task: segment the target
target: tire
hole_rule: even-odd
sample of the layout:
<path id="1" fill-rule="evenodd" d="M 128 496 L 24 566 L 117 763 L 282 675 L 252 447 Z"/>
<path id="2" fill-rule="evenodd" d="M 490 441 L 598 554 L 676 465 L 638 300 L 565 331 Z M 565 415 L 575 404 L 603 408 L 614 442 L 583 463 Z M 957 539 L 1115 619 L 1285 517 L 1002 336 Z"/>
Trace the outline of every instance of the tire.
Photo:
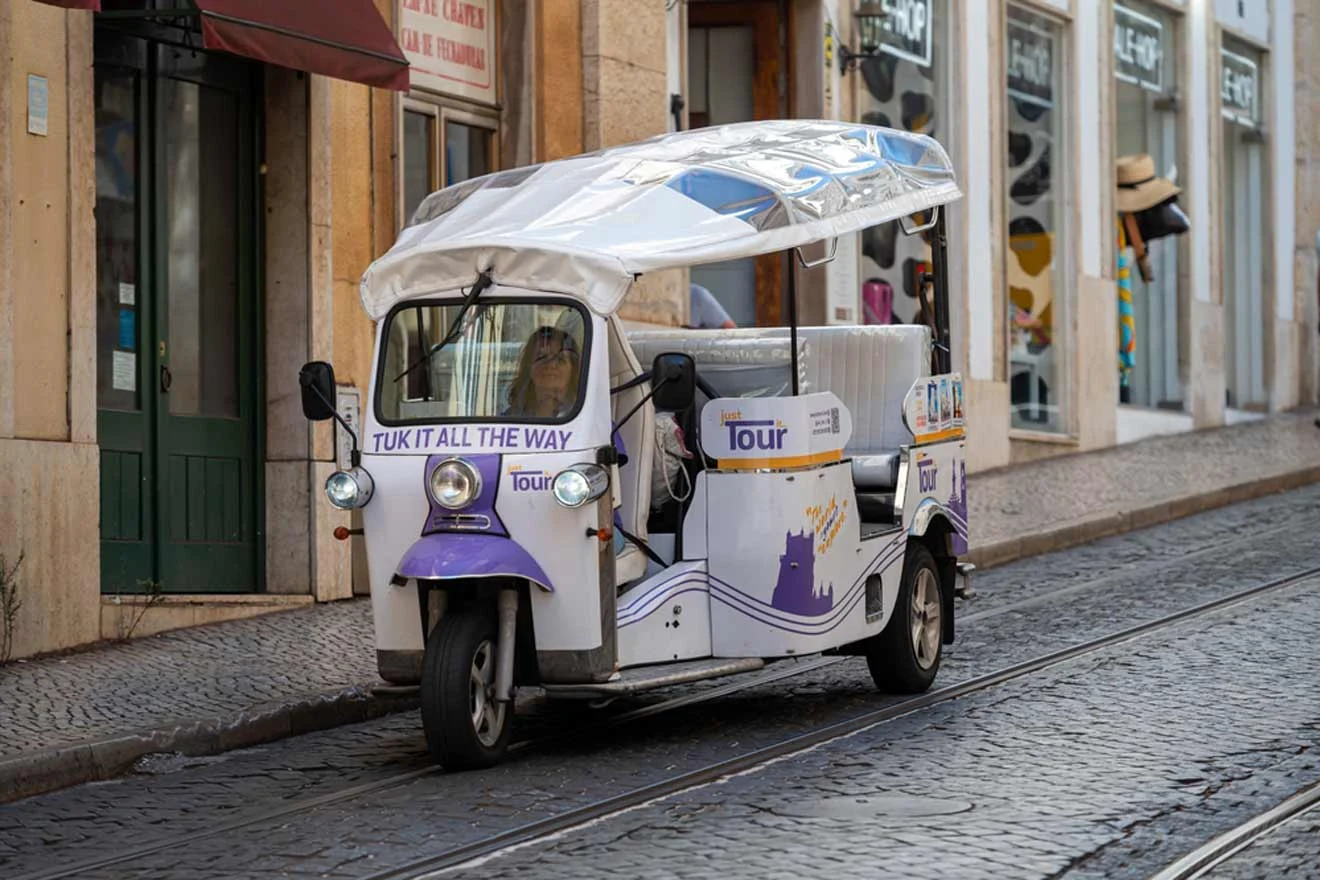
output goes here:
<path id="1" fill-rule="evenodd" d="M 448 770 L 476 769 L 492 766 L 502 760 L 508 746 L 514 713 L 512 703 L 498 704 L 494 702 L 497 627 L 492 615 L 465 610 L 446 614 L 428 637 L 424 659 L 420 695 L 423 726 L 428 748 L 433 758 Z"/>
<path id="2" fill-rule="evenodd" d="M 877 687 L 884 692 L 912 694 L 927 691 L 937 675 L 942 657 L 942 632 L 943 616 L 950 611 L 944 607 L 938 567 L 925 544 L 913 541 L 908 544 L 903 575 L 893 613 L 884 630 L 875 637 L 866 655 L 869 670 Z"/>

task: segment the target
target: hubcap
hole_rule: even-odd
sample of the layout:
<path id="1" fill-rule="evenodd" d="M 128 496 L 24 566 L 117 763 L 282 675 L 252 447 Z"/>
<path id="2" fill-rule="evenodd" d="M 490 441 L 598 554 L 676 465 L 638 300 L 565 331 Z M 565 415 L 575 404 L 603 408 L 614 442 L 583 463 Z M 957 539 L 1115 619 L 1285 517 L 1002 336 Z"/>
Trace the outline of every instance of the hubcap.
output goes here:
<path id="1" fill-rule="evenodd" d="M 495 675 L 495 648 L 491 640 L 484 640 L 477 646 L 472 659 L 469 686 L 469 702 L 470 716 L 477 739 L 487 748 L 493 748 L 499 740 L 504 722 L 504 714 L 508 705 L 496 701 L 494 689 Z"/>
<path id="2" fill-rule="evenodd" d="M 917 664 L 923 670 L 930 669 L 937 657 L 942 633 L 938 587 L 935 576 L 928 568 L 922 568 L 917 574 L 912 592 L 911 621 L 912 646 Z"/>

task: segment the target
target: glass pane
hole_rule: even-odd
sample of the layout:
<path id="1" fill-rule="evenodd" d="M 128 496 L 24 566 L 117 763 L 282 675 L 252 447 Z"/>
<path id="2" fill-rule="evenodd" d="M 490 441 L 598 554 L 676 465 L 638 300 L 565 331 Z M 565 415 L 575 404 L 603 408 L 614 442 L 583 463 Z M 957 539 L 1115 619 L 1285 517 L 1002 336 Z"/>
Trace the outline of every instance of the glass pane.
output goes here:
<path id="1" fill-rule="evenodd" d="M 491 157 L 493 133 L 488 129 L 468 125 L 452 121 L 446 121 L 445 126 L 446 143 L 445 184 L 447 186 L 489 173 L 492 169 Z"/>
<path id="2" fill-rule="evenodd" d="M 1178 174 L 1178 114 L 1164 97 L 1176 90 L 1175 20 L 1158 7 L 1136 0 L 1115 4 L 1116 157 L 1146 154 L 1152 158 L 1157 174 L 1176 181 Z M 1120 339 L 1125 332 L 1132 340 L 1126 347 L 1120 342 L 1120 401 L 1140 406 L 1180 409 L 1184 406 L 1180 374 L 1180 331 L 1178 275 L 1179 240 L 1171 237 L 1148 243 L 1152 282 L 1145 282 L 1136 268 L 1130 247 L 1123 255 L 1130 268 L 1131 304 L 1120 304 L 1120 314 L 1130 308 L 1131 323 L 1124 331 L 1123 318 L 1119 319 Z"/>
<path id="3" fill-rule="evenodd" d="M 138 290 L 137 211 L 138 192 L 137 169 L 137 74 L 99 68 L 95 72 L 97 291 L 97 364 L 98 404 L 99 408 L 132 411 L 140 409 L 139 371 L 141 298 Z"/>
<path id="4" fill-rule="evenodd" d="M 1265 362 L 1264 330 L 1266 310 L 1262 228 L 1269 204 L 1263 199 L 1264 146 L 1253 125 L 1258 116 L 1262 55 L 1247 46 L 1225 39 L 1221 57 L 1222 125 L 1221 188 L 1223 203 L 1221 214 L 1223 298 L 1225 327 L 1225 375 L 1229 408 L 1263 411 L 1268 408 Z"/>
<path id="5" fill-rule="evenodd" d="M 1062 263 L 1064 183 L 1068 178 L 1061 164 L 1066 151 L 1062 131 L 1066 94 L 1060 70 L 1062 52 L 1060 27 L 1052 21 L 1015 7 L 1009 7 L 1007 26 L 1008 160 L 1008 238 L 1007 267 L 1012 427 L 1057 432 L 1067 430 L 1062 409 L 1066 398 L 1066 299 L 1061 278 Z"/>
<path id="6" fill-rule="evenodd" d="M 427 195 L 440 188 L 434 185 L 432 144 L 434 139 L 434 117 L 428 114 L 404 110 L 404 218 L 410 218 Z"/>
<path id="7" fill-rule="evenodd" d="M 880 32 L 881 55 L 860 60 L 859 67 L 863 89 L 858 97 L 861 122 L 930 135 L 950 150 L 951 131 L 942 126 L 948 83 L 945 49 L 946 35 L 945 0 L 931 0 L 928 21 L 920 4 L 912 5 L 917 15 L 889 22 Z M 921 303 L 919 278 L 931 268 L 930 232 L 908 237 L 902 233 L 897 220 L 862 231 L 862 254 L 860 314 L 831 316 L 831 320 L 873 324 L 932 323 L 933 294 L 926 291 L 927 305 Z"/>
<path id="8" fill-rule="evenodd" d="M 448 346 L 438 346 L 460 315 L 461 306 L 424 305 L 395 313 L 386 332 L 385 367 L 378 394 L 385 420 L 463 420 L 502 418 L 521 421 L 565 421 L 577 411 L 585 366 L 585 315 L 578 307 L 562 304 L 523 302 L 473 306 L 463 318 L 462 330 Z"/>
<path id="9" fill-rule="evenodd" d="M 237 346 L 238 269 L 237 264 L 237 99 L 233 94 L 191 83 L 168 79 L 160 81 L 161 121 L 166 181 L 165 231 L 167 236 L 168 344 L 166 362 L 173 378 L 168 394 L 170 414 L 236 418 L 239 414 Z"/>
<path id="10" fill-rule="evenodd" d="M 754 117 L 755 56 L 754 28 L 747 26 L 695 27 L 688 29 L 688 83 L 691 103 L 688 108 L 689 128 L 695 128 L 748 120 Z M 691 268 L 690 283 L 709 291 L 737 327 L 757 326 L 756 295 L 756 260 L 748 258 L 710 263 Z M 693 324 L 694 310 L 689 307 L 689 319 Z"/>

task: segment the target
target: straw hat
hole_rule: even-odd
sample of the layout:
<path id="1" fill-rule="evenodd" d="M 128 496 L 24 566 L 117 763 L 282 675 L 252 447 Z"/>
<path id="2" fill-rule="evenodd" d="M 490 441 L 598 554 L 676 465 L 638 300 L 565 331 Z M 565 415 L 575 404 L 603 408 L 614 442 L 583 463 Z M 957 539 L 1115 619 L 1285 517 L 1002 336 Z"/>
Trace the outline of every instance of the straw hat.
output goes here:
<path id="1" fill-rule="evenodd" d="M 1170 181 L 1156 176 L 1154 160 L 1145 153 L 1119 157 L 1116 162 L 1117 170 L 1116 210 L 1122 213 L 1135 213 L 1155 206 L 1180 193 L 1180 188 Z"/>

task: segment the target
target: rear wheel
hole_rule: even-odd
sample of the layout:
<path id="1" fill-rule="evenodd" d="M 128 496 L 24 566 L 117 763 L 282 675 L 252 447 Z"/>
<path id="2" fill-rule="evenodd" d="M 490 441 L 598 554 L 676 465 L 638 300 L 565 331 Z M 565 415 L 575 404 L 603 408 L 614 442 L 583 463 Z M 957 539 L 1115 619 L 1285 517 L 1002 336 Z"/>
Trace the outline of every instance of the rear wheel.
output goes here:
<path id="1" fill-rule="evenodd" d="M 928 548 L 915 540 L 908 545 L 903 575 L 893 614 L 883 631 L 875 637 L 866 654 L 868 666 L 876 686 L 883 691 L 901 693 L 917 693 L 926 691 L 935 679 L 942 657 L 944 607 L 938 568 Z"/>
<path id="2" fill-rule="evenodd" d="M 432 632 L 426 646 L 421 686 L 421 714 L 428 747 L 433 757 L 448 770 L 488 767 L 498 763 L 506 753 L 512 725 L 513 705 L 494 701 L 497 649 L 497 628 L 493 617 L 475 611 L 463 610 L 446 614 Z"/>

